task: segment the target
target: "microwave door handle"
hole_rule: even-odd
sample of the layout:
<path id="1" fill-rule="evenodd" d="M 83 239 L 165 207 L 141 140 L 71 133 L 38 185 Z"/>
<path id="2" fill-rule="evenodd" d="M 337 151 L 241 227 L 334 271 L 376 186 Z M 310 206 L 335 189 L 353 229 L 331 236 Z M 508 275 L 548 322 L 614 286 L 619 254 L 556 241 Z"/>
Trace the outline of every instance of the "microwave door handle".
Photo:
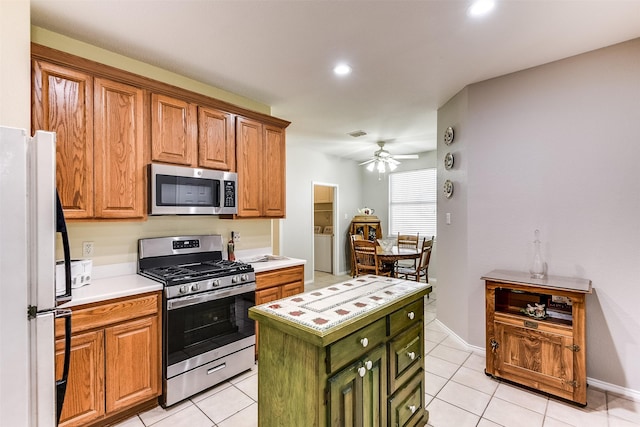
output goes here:
<path id="1" fill-rule="evenodd" d="M 57 318 L 64 318 L 65 326 L 65 346 L 63 370 L 62 377 L 60 380 L 56 380 L 56 424 L 58 426 L 65 397 L 68 380 L 70 362 L 71 340 L 71 334 L 72 330 L 71 325 L 71 321 L 72 311 L 69 309 L 57 309 L 55 316 Z"/>

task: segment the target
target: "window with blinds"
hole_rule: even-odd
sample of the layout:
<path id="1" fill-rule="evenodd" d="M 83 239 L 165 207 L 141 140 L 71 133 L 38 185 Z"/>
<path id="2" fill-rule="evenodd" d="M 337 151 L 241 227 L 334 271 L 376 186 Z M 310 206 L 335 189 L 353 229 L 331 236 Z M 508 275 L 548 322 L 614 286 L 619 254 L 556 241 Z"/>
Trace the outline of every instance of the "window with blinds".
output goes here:
<path id="1" fill-rule="evenodd" d="M 389 174 L 389 195 L 390 199 L 389 222 L 389 235 L 420 233 L 420 237 L 436 236 L 436 207 L 437 203 L 436 182 L 436 168 L 401 172 Z"/>

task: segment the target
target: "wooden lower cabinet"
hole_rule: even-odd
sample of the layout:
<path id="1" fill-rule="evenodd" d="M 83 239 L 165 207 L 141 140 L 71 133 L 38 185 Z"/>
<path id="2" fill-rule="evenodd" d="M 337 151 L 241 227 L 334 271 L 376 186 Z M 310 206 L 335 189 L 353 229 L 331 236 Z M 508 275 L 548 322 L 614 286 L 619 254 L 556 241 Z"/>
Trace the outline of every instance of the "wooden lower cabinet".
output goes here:
<path id="1" fill-rule="evenodd" d="M 431 291 L 429 287 L 420 293 L 403 297 L 392 306 L 359 316 L 342 326 L 330 329 L 327 333 L 317 334 L 305 328 L 298 328 L 289 321 L 274 317 L 257 307 L 250 310 L 250 317 L 259 322 L 261 331 L 261 343 L 259 352 L 258 391 L 258 422 L 260 427 L 292 426 L 339 427 L 365 427 L 426 426 L 429 413 L 425 410 L 424 369 L 424 296 Z"/>
<path id="2" fill-rule="evenodd" d="M 103 425 L 119 418 L 127 410 L 141 406 L 155 406 L 161 391 L 161 369 L 160 365 L 161 349 L 161 294 L 158 292 L 85 306 L 73 307 L 70 369 L 67 389 L 60 422 L 60 427 Z M 64 329 L 61 322 L 56 322 L 56 363 L 57 379 L 61 376 L 64 359 Z"/>
<path id="3" fill-rule="evenodd" d="M 540 283 L 524 274 L 500 271 L 483 277 L 486 281 L 486 374 L 506 380 L 583 405 L 587 404 L 586 359 L 586 316 L 585 295 L 591 292 L 591 281 L 571 278 L 551 277 Z M 545 305 L 545 313 L 538 318 L 531 317 L 524 312 L 527 306 L 537 305 Z"/>
<path id="4" fill-rule="evenodd" d="M 304 265 L 295 266 L 256 273 L 256 283 L 255 304 L 259 305 L 304 292 Z M 258 326 L 256 323 L 256 357 L 258 353 Z"/>

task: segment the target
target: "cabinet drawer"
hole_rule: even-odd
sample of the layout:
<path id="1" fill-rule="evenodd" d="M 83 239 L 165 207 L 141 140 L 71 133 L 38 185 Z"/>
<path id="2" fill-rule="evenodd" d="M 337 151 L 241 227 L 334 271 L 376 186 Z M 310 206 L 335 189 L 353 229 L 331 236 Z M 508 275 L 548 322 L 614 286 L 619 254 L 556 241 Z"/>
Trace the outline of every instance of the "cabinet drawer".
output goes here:
<path id="1" fill-rule="evenodd" d="M 400 335 L 389 342 L 389 392 L 392 393 L 415 373 L 423 364 L 423 331 L 422 324 L 418 324 Z"/>
<path id="2" fill-rule="evenodd" d="M 421 298 L 413 302 L 391 314 L 389 317 L 389 335 L 392 336 L 409 326 L 421 323 L 424 312 L 424 303 L 423 298 Z"/>
<path id="3" fill-rule="evenodd" d="M 423 370 L 419 370 L 419 372 L 411 379 L 409 383 L 393 395 L 388 401 L 388 408 L 389 426 L 401 426 L 416 425 L 418 421 L 426 415 L 426 410 L 424 409 Z"/>
<path id="4" fill-rule="evenodd" d="M 332 372 L 340 368 L 355 359 L 361 356 L 366 352 L 384 341 L 386 336 L 385 325 L 385 319 L 383 318 L 375 322 L 330 345 L 327 349 L 327 371 Z M 366 347 L 364 344 L 366 338 Z"/>
<path id="5" fill-rule="evenodd" d="M 72 333 L 103 327 L 107 325 L 158 313 L 160 298 L 160 292 L 115 300 L 110 302 L 77 309 L 72 308 Z M 64 335 L 64 327 L 63 318 L 56 320 L 56 337 Z"/>
<path id="6" fill-rule="evenodd" d="M 262 289 L 298 281 L 304 283 L 304 271 L 302 266 L 296 266 L 265 272 L 256 273 L 256 289 Z"/>

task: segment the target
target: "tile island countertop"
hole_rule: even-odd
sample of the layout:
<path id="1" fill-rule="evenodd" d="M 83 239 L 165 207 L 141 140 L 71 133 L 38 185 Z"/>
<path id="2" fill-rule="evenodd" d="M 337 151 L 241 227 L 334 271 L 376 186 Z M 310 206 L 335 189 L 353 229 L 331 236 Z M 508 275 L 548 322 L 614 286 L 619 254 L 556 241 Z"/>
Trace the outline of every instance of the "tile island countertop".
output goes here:
<path id="1" fill-rule="evenodd" d="M 324 346 L 342 336 L 340 332 L 345 326 L 356 327 L 358 322 L 365 322 L 369 315 L 379 314 L 392 311 L 400 307 L 407 296 L 421 294 L 426 295 L 431 292 L 431 286 L 426 283 L 369 275 L 358 277 L 333 285 L 256 306 L 250 309 L 250 317 L 259 322 L 269 323 L 270 326 L 291 331 L 297 330 L 314 344 Z"/>

